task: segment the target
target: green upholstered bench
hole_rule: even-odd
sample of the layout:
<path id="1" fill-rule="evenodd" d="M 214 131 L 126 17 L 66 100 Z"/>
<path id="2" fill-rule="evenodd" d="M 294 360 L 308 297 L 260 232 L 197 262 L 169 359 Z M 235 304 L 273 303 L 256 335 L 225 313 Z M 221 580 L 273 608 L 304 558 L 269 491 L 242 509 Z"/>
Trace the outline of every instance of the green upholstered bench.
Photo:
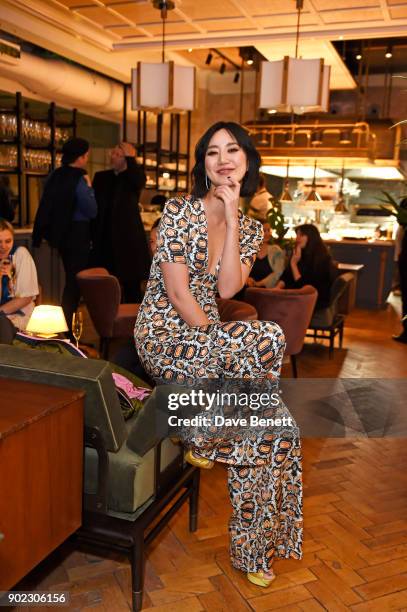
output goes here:
<path id="1" fill-rule="evenodd" d="M 131 559 L 132 570 L 133 610 L 141 610 L 144 563 L 144 546 L 157 535 L 180 506 L 186 501 L 190 501 L 190 529 L 195 531 L 197 524 L 197 508 L 199 488 L 199 471 L 184 462 L 182 448 L 172 443 L 168 438 L 159 439 L 156 432 L 146 431 L 146 438 L 142 440 L 143 455 L 137 454 L 127 446 L 126 441 L 141 414 L 154 409 L 155 392 L 148 398 L 140 412 L 136 413 L 125 422 L 115 387 L 109 363 L 105 361 L 66 356 L 0 344 L 0 377 L 85 390 L 85 454 L 83 524 L 77 535 L 79 540 L 128 553 Z M 146 529 L 166 507 L 166 512 L 145 537 Z M 137 435 L 144 435 L 143 431 L 138 427 Z"/>

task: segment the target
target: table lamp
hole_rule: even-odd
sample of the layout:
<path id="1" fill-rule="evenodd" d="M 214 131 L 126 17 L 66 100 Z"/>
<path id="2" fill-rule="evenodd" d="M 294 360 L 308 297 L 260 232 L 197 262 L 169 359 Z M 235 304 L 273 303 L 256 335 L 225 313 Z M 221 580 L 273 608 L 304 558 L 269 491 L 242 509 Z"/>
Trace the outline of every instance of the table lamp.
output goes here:
<path id="1" fill-rule="evenodd" d="M 46 338 L 50 338 L 54 337 L 59 333 L 68 331 L 68 328 L 63 311 L 61 306 L 46 305 L 35 306 L 30 318 L 25 331 L 31 334 Z"/>

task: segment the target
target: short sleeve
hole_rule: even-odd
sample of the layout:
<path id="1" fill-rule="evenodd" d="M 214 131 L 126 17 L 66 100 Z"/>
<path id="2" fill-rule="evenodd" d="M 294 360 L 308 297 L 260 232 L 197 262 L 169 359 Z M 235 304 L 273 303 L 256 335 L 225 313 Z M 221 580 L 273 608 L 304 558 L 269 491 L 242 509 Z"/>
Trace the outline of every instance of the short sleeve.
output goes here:
<path id="1" fill-rule="evenodd" d="M 188 201 L 184 198 L 175 198 L 167 201 L 165 205 L 158 229 L 157 248 L 156 257 L 159 262 L 182 263 L 187 264 L 186 253 L 186 247 L 189 236 L 189 218 L 190 210 L 188 205 Z"/>
<path id="2" fill-rule="evenodd" d="M 15 273 L 14 290 L 14 297 L 32 297 L 38 295 L 39 293 L 37 274 L 35 263 L 29 251 L 24 247 L 18 247 L 14 256 Z"/>
<path id="3" fill-rule="evenodd" d="M 263 238 L 263 228 L 261 223 L 244 215 L 242 215 L 240 222 L 239 236 L 240 248 L 240 261 L 251 268 L 254 262 L 261 245 Z"/>

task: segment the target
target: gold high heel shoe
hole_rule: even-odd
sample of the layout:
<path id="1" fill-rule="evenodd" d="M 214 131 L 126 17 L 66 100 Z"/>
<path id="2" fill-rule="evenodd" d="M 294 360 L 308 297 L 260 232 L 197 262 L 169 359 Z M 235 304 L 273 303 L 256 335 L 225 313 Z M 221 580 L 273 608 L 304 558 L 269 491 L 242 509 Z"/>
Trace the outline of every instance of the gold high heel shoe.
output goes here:
<path id="1" fill-rule="evenodd" d="M 192 465 L 199 468 L 204 469 L 209 469 L 213 468 L 214 464 L 214 461 L 212 461 L 206 458 L 195 455 L 192 450 L 190 450 L 185 453 L 185 460 Z"/>
<path id="2" fill-rule="evenodd" d="M 274 573 L 272 578 L 264 578 L 264 573 L 265 572 L 262 571 L 255 573 L 247 573 L 247 577 L 250 582 L 258 586 L 265 588 L 269 587 L 271 583 L 275 580 L 276 576 L 275 577 Z"/>

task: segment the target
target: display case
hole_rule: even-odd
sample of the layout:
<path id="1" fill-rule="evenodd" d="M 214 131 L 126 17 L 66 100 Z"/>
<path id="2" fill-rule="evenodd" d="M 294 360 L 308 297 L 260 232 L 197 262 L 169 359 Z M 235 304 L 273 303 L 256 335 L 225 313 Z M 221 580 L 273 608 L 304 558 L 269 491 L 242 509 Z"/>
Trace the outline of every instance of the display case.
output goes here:
<path id="1" fill-rule="evenodd" d="M 156 114 L 138 110 L 137 117 L 137 162 L 142 165 L 147 177 L 146 189 L 161 191 L 167 195 L 173 193 L 189 191 L 191 125 L 191 112 L 183 114 L 175 113 L 164 113 Z"/>
<path id="2" fill-rule="evenodd" d="M 14 199 L 15 207 L 14 223 L 20 227 L 31 224 L 35 215 L 33 200 L 37 201 L 40 189 L 40 181 L 46 177 L 61 161 L 61 151 L 63 143 L 71 137 L 76 135 L 76 109 L 72 110 L 70 120 L 65 122 L 57 121 L 57 111 L 55 103 L 50 103 L 46 117 L 39 117 L 30 113 L 30 106 L 28 102 L 24 102 L 21 92 L 17 92 L 15 98 L 15 104 L 0 109 L 0 175 L 2 182 Z"/>

